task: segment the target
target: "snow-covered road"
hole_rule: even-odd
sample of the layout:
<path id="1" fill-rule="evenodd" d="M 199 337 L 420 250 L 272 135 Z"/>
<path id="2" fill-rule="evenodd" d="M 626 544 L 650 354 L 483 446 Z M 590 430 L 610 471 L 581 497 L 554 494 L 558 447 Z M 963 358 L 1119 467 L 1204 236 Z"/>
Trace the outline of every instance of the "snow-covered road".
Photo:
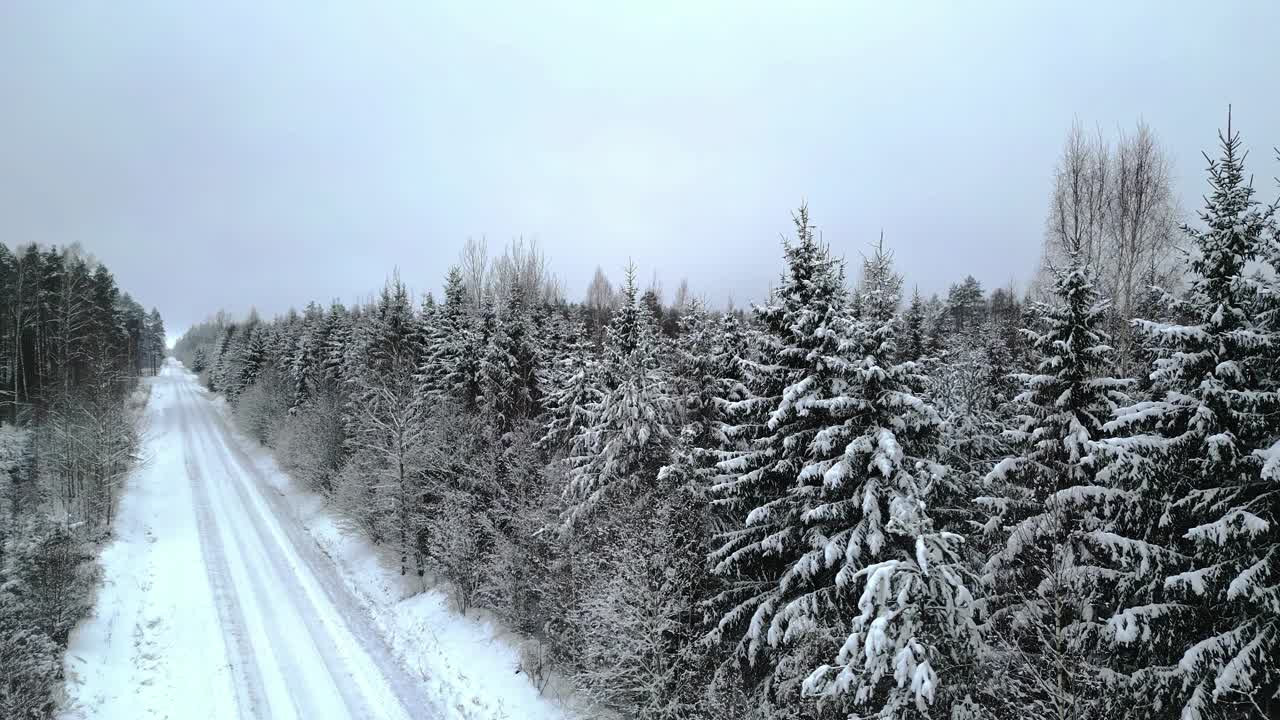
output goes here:
<path id="1" fill-rule="evenodd" d="M 134 475 L 123 499 L 114 541 L 103 552 L 104 583 L 92 617 L 74 632 L 68 659 L 69 718 L 239 718 L 319 720 L 329 718 L 437 718 L 419 683 L 398 663 L 333 564 L 284 506 L 285 498 L 264 479 L 193 376 L 171 359 L 152 384 L 144 431 L 144 466 Z"/>

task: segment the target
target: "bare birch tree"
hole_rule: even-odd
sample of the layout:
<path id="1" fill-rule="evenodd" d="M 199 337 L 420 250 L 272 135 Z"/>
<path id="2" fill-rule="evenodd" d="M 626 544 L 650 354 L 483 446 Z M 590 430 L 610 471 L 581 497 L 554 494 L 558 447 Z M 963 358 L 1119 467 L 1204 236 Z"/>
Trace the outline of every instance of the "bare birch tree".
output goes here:
<path id="1" fill-rule="evenodd" d="M 1094 136 L 1088 136 L 1078 118 L 1069 132 L 1056 170 L 1048 220 L 1045 252 L 1047 265 L 1056 266 L 1074 251 L 1091 266 L 1097 267 L 1105 254 L 1106 232 L 1112 199 L 1111 150 L 1100 131 Z"/>
<path id="2" fill-rule="evenodd" d="M 1110 329 L 1122 364 L 1133 362 L 1133 339 L 1126 326 L 1152 283 L 1174 284 L 1178 210 L 1171 185 L 1171 161 L 1150 127 L 1140 120 L 1133 133 L 1122 133 L 1114 149 L 1101 132 L 1089 137 L 1077 120 L 1070 130 L 1056 169 L 1044 241 L 1042 278 L 1036 283 L 1043 290 L 1048 288 L 1042 280 L 1073 254 L 1097 273 L 1099 290 L 1111 303 Z"/>

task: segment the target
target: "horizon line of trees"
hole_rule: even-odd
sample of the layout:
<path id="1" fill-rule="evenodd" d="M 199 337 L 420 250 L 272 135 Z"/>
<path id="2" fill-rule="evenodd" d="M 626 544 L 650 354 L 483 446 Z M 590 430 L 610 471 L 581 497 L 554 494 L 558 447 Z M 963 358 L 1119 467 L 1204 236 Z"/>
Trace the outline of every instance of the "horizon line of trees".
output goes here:
<path id="1" fill-rule="evenodd" d="M 394 275 L 374 301 L 354 307 L 316 305 L 271 321 L 219 317 L 184 334 L 174 353 L 232 404 L 237 422 L 373 541 L 392 550 L 404 575 L 446 581 L 461 612 L 489 607 L 527 638 L 520 669 L 542 688 L 554 667 L 599 705 L 644 718 L 1176 718 L 1200 720 L 1276 716 L 1280 707 L 1280 241 L 1276 203 L 1262 205 L 1245 171 L 1240 139 L 1229 120 L 1218 155 L 1208 159 L 1209 192 L 1198 223 L 1176 227 L 1166 161 L 1145 127 L 1112 150 L 1073 133 L 1058 169 L 1046 233 L 1044 279 L 1034 302 L 965 278 L 942 299 L 903 296 L 903 280 L 883 242 L 862 262 L 855 280 L 819 239 L 803 206 L 783 247 L 785 268 L 767 300 L 749 311 L 714 313 L 688 294 L 669 306 L 655 287 L 642 290 L 631 267 L 616 295 L 603 276 L 584 303 L 564 303 L 539 253 L 522 253 L 517 272 L 494 272 L 474 245 L 446 278 L 442 300 L 428 294 L 418 307 Z"/>
<path id="2" fill-rule="evenodd" d="M 0 717 L 24 720 L 53 717 L 63 674 L 63 657 L 71 628 L 88 612 L 97 577 L 96 550 L 110 532 L 121 486 L 134 463 L 138 440 L 137 422 L 143 399 L 135 394 L 139 376 L 157 369 L 164 352 L 164 325 L 158 311 L 145 312 L 128 294 L 120 291 L 111 272 L 75 247 L 19 246 L 12 250 L 0 242 Z"/>

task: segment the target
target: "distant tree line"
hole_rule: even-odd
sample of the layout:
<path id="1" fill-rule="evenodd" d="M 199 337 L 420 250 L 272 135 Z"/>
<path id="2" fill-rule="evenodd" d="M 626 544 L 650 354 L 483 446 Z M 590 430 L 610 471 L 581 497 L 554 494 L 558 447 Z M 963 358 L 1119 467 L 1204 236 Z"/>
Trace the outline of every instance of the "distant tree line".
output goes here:
<path id="1" fill-rule="evenodd" d="M 642 718 L 1268 718 L 1280 713 L 1280 253 L 1275 204 L 1262 206 L 1245 171 L 1240 139 L 1228 123 L 1199 222 L 1177 227 L 1164 158 L 1145 127 L 1114 152 L 1073 132 L 1057 174 L 1045 243 L 1045 269 L 1031 298 L 964 278 L 942 298 L 910 295 L 883 242 L 864 258 L 854 280 L 820 240 L 803 206 L 783 247 L 784 271 L 765 301 L 748 312 L 715 312 L 684 290 L 671 305 L 629 267 L 619 290 L 598 272 L 583 303 L 567 303 L 537 250 L 517 244 L 494 263 L 473 243 L 446 278 L 442 299 L 429 294 L 418 307 L 395 276 L 375 300 L 353 307 L 312 305 L 275 320 L 216 318 L 183 336 L 175 352 L 231 403 L 245 431 L 272 448 L 286 470 L 324 495 L 373 541 L 394 551 L 402 573 L 447 580 L 460 611 L 490 607 L 527 638 L 520 669 L 541 685 L 553 667 L 602 706 Z"/>
<path id="2" fill-rule="evenodd" d="M 165 348 L 163 323 L 157 311 L 148 312 L 118 288 L 109 269 L 85 256 L 78 248 L 42 248 L 32 244 L 12 250 L 0 243 L 0 712 L 0 718 L 51 718 L 63 672 L 63 654 L 71 628 L 87 612 L 96 577 L 95 551 L 110 529 L 119 492 L 134 459 L 138 434 L 136 423 L 142 400 L 134 394 L 139 375 L 157 370 Z"/>

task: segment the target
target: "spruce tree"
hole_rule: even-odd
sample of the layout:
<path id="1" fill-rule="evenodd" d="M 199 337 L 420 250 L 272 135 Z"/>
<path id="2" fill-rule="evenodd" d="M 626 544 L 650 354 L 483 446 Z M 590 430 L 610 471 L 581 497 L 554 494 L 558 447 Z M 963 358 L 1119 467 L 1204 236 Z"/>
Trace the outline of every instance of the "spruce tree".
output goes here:
<path id="1" fill-rule="evenodd" d="M 338 364 L 334 361 L 333 336 L 346 330 L 340 327 L 345 310 L 335 302 L 328 313 L 313 301 L 307 307 L 300 323 L 295 325 L 296 333 L 286 347 L 287 376 L 291 379 L 293 387 L 291 412 L 296 413 L 299 407 L 316 394 L 326 379 L 336 379 L 336 375 L 331 372 Z"/>
<path id="2" fill-rule="evenodd" d="M 902 299 L 902 276 L 895 271 L 893 263 L 893 253 L 887 249 L 881 236 L 871 256 L 864 259 L 857 295 L 859 311 L 854 315 L 879 323 L 887 322 L 896 316 Z"/>
<path id="3" fill-rule="evenodd" d="M 386 284 L 371 316 L 358 327 L 368 328 L 360 334 L 359 349 L 351 358 L 358 362 L 348 372 L 349 407 L 347 442 L 361 474 L 346 479 L 357 486 L 345 488 L 367 506 L 352 508 L 363 516 L 380 539 L 393 539 L 399 551 L 401 575 L 407 573 L 409 557 L 415 554 L 420 519 L 415 510 L 420 497 L 426 433 L 429 429 L 415 377 L 421 359 L 416 318 L 406 290 L 397 276 Z"/>
<path id="4" fill-rule="evenodd" d="M 922 380 L 911 363 L 895 364 L 895 296 L 900 286 L 889 277 L 864 284 L 862 320 L 851 318 L 841 264 L 815 239 L 804 207 L 796 214 L 797 240 L 784 246 L 789 270 L 767 304 L 755 310 L 762 326 L 760 362 L 749 366 L 749 399 L 733 405 L 745 421 L 734 432 L 752 436 L 747 449 L 720 464 L 733 478 L 714 488 L 719 502 L 734 523 L 711 558 L 729 586 L 717 601 L 727 608 L 713 637 L 734 641 L 737 661 L 771 676 L 773 696 L 796 699 L 802 678 L 804 692 L 850 711 L 898 717 L 911 712 L 926 713 L 941 684 L 932 663 L 950 661 L 972 641 L 971 599 L 957 570 L 956 536 L 934 530 L 924 506 L 928 489 L 943 469 L 926 459 L 939 423 L 936 412 L 917 395 Z M 815 649 L 834 663 L 804 667 Z M 869 262 L 871 278 L 889 265 L 880 257 Z M 851 627 L 841 622 L 841 609 L 853 610 Z"/>
<path id="5" fill-rule="evenodd" d="M 925 302 L 916 288 L 913 292 L 911 301 L 904 318 L 903 338 L 899 345 L 899 358 L 902 360 L 919 361 L 926 355 L 928 339 L 927 335 Z"/>
<path id="6" fill-rule="evenodd" d="M 984 569 L 984 580 L 991 593 L 987 600 L 986 639 L 999 674 L 1008 680 L 994 700 L 1014 714 L 1028 713 L 1038 717 L 1087 719 L 1099 716 L 1098 691 L 1103 675 L 1096 660 L 1102 629 L 1095 609 L 1109 600 L 1103 590 L 1106 574 L 1095 555 L 1104 527 L 1104 503 L 1119 499 L 1114 489 L 1098 484 L 1091 454 L 1114 410 L 1127 399 L 1123 391 L 1127 383 L 1107 375 L 1115 360 L 1104 329 L 1108 304 L 1100 300 L 1086 268 L 1077 262 L 1058 273 L 1055 286 L 1057 304 L 1035 306 L 1040 330 L 1024 330 L 1038 359 L 1037 373 L 1016 375 L 1025 390 L 1013 401 L 1023 412 L 1017 427 L 1007 432 L 1015 452 L 995 465 L 983 483 L 995 492 L 977 501 L 992 513 L 986 529 L 996 543 Z"/>
<path id="7" fill-rule="evenodd" d="M 460 316 L 447 348 L 445 386 L 450 397 L 468 411 L 478 410 L 483 399 L 482 374 L 482 361 L 491 336 L 497 323 L 497 316 L 492 297 L 487 296 L 482 299 L 479 308 L 469 310 Z"/>
<path id="8" fill-rule="evenodd" d="M 716 504 L 729 523 L 710 559 L 726 587 L 715 602 L 722 615 L 712 639 L 733 645 L 732 658 L 752 682 L 764 679 L 766 694 L 792 694 L 798 697 L 799 672 L 774 680 L 774 671 L 790 652 L 782 646 L 778 615 L 794 593 L 782 583 L 806 548 L 804 514 L 816 489 L 812 479 L 801 486 L 798 473 L 812 460 L 814 439 L 833 419 L 829 402 L 840 395 L 835 367 L 844 368 L 837 332 L 848 306 L 842 261 L 831 257 L 828 248 L 817 240 L 804 205 L 795 213 L 796 238 L 783 244 L 788 269 L 766 303 L 753 309 L 759 332 L 752 335 L 754 360 L 745 363 L 747 397 L 727 406 L 734 419 L 727 432 L 746 445 L 718 464 L 725 478 L 712 489 Z"/>
<path id="9" fill-rule="evenodd" d="M 819 667 L 805 682 L 805 691 L 853 714 L 899 718 L 928 716 L 934 703 L 954 714 L 974 707 L 971 666 L 977 649 L 974 609 L 960 553 L 963 537 L 936 527 L 927 509 L 933 492 L 948 470 L 931 459 L 942 420 L 923 397 L 924 380 L 914 362 L 898 362 L 896 309 L 900 301 L 901 279 L 892 268 L 892 255 L 882 245 L 864 263 L 859 317 L 844 331 L 840 351 L 850 361 L 842 370 L 842 395 L 830 403 L 837 420 L 814 437 L 815 455 L 799 473 L 799 482 L 821 478 L 805 516 L 807 549 L 789 574 L 812 585 L 806 594 L 790 601 L 781 614 L 788 628 L 816 625 L 833 608 L 848 608 L 854 617 L 833 663 Z M 822 457 L 834 449 L 839 453 L 834 460 Z"/>
<path id="10" fill-rule="evenodd" d="M 542 396 L 538 381 L 538 360 L 540 353 L 536 346 L 536 336 L 524 302 L 523 290 L 514 286 L 510 290 L 501 314 L 494 320 L 479 370 L 482 408 L 500 433 L 509 430 L 516 421 L 537 415 Z"/>
<path id="11" fill-rule="evenodd" d="M 238 377 L 236 381 L 234 395 L 238 396 L 255 383 L 264 367 L 267 360 L 267 329 L 260 324 L 248 330 L 249 340 L 240 364 Z"/>
<path id="12" fill-rule="evenodd" d="M 592 334 L 585 319 L 586 312 L 580 310 L 573 339 L 555 363 L 557 384 L 550 389 L 546 402 L 547 418 L 544 431 L 538 442 L 539 448 L 553 455 L 567 449 L 574 438 L 593 423 L 602 396 L 599 385 L 599 365 L 591 338 Z"/>
<path id="13" fill-rule="evenodd" d="M 1150 398 L 1122 410 L 1106 428 L 1118 436 L 1101 447 L 1109 459 L 1104 478 L 1127 491 L 1126 501 L 1113 506 L 1114 546 L 1127 559 L 1117 580 L 1123 594 L 1120 610 L 1110 621 L 1138 706 L 1151 716 L 1199 719 L 1238 717 L 1251 712 L 1265 717 L 1280 710 L 1280 671 L 1275 660 L 1280 654 L 1280 495 L 1271 464 L 1280 396 L 1266 374 L 1280 362 L 1280 337 L 1258 321 L 1256 284 L 1245 275 L 1274 227 L 1275 207 L 1261 207 L 1244 173 L 1241 141 L 1228 120 L 1220 159 L 1209 159 L 1210 192 L 1200 218 L 1204 228 L 1183 227 L 1191 246 L 1189 287 L 1183 298 L 1169 301 L 1186 320 L 1180 323 L 1138 321 L 1153 356 Z"/>
<path id="14" fill-rule="evenodd" d="M 352 318 L 344 305 L 335 301 L 331 306 L 329 313 L 332 330 L 323 351 L 324 355 L 323 364 L 325 377 L 337 383 L 341 383 L 343 379 L 341 375 L 342 360 L 347 346 L 351 342 L 352 328 Z"/>
<path id="15" fill-rule="evenodd" d="M 237 336 L 238 324 L 230 323 L 224 329 L 222 337 L 215 356 L 211 362 L 211 367 L 208 379 L 208 385 L 210 390 L 217 392 L 225 390 L 227 386 L 226 380 L 232 371 L 233 353 Z"/>
<path id="16" fill-rule="evenodd" d="M 675 387 L 676 417 L 680 429 L 670 462 L 658 472 L 660 491 L 655 519 L 661 563 L 676 572 L 667 572 L 657 590 L 668 625 L 668 664 L 657 694 L 663 706 L 654 712 L 657 717 L 723 717 L 717 694 L 708 691 L 719 662 L 717 649 L 700 641 L 715 625 L 715 618 L 706 618 L 702 608 L 725 588 L 720 578 L 712 574 L 706 556 L 716 545 L 717 516 L 710 507 L 710 489 L 727 478 L 717 465 L 738 447 L 729 432 L 728 406 L 747 397 L 743 382 L 746 335 L 736 317 L 726 314 L 717 321 L 696 299 L 669 313 L 678 316 L 676 345 L 668 355 Z"/>
<path id="17" fill-rule="evenodd" d="M 669 380 L 659 367 L 655 323 L 652 315 L 639 300 L 633 266 L 628 270 L 622 306 L 614 316 L 606 331 L 605 356 L 601 369 L 602 397 L 592 417 L 593 422 L 574 438 L 569 459 L 570 471 L 565 496 L 569 504 L 565 520 L 570 524 L 582 519 L 609 496 L 617 494 L 642 494 L 653 489 L 658 469 L 667 462 L 672 442 L 672 405 L 668 393 Z"/>
<path id="18" fill-rule="evenodd" d="M 460 269 L 456 266 L 450 268 L 444 288 L 444 299 L 430 325 L 426 327 L 426 346 L 419 376 L 421 392 L 428 396 L 455 400 L 465 407 L 472 408 L 479 391 L 473 382 L 478 358 L 468 357 L 468 353 L 478 347 L 477 329 L 472 321 L 475 315 Z"/>

